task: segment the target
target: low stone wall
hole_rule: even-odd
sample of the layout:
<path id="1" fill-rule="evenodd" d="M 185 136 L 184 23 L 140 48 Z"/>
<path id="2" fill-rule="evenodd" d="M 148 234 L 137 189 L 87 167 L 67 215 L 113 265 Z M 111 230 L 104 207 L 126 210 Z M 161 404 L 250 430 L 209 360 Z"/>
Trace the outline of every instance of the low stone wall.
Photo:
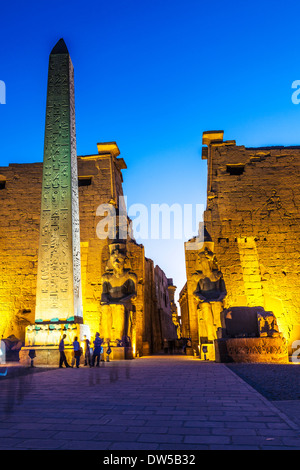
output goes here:
<path id="1" fill-rule="evenodd" d="M 49 347 L 51 346 L 45 347 L 39 346 L 41 347 L 24 347 L 20 350 L 19 355 L 19 361 L 21 365 L 25 366 L 29 366 L 31 361 L 30 362 L 29 351 L 34 349 L 36 356 L 34 359 L 34 366 L 59 366 L 60 357 L 60 353 L 57 346 Z M 70 366 L 74 357 L 74 351 L 71 347 L 69 348 L 65 348 L 65 355 L 68 362 Z"/>
<path id="2" fill-rule="evenodd" d="M 278 337 L 274 338 L 270 337 L 261 338 L 238 338 L 218 339 L 214 341 L 215 346 L 216 362 L 228 363 L 232 362 L 237 363 L 288 363 L 288 351 L 286 342 L 284 338 Z"/>

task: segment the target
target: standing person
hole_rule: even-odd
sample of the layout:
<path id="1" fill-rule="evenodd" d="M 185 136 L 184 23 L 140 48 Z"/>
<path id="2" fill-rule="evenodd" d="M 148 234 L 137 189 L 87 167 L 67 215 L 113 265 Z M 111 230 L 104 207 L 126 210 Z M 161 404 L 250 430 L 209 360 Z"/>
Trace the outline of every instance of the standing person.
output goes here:
<path id="1" fill-rule="evenodd" d="M 106 351 L 106 361 L 109 362 L 110 362 L 110 358 L 109 357 L 112 351 L 111 348 L 109 341 L 108 343 L 108 347 Z"/>
<path id="2" fill-rule="evenodd" d="M 29 350 L 29 353 L 28 354 L 31 362 L 31 366 L 29 367 L 35 367 L 34 364 L 34 359 L 36 356 L 35 350 Z"/>
<path id="3" fill-rule="evenodd" d="M 172 340 L 168 340 L 168 346 L 169 354 L 173 354 L 174 350 L 173 349 L 174 344 L 173 346 L 173 342 Z"/>
<path id="4" fill-rule="evenodd" d="M 100 358 L 101 350 L 101 346 L 102 340 L 101 342 L 100 334 L 97 332 L 95 336 L 94 345 L 94 347 L 92 359 L 92 368 L 95 364 L 95 361 L 97 357 L 97 362 L 96 366 L 99 367 Z"/>
<path id="5" fill-rule="evenodd" d="M 84 334 L 84 353 L 85 361 L 84 365 L 86 366 L 89 365 L 89 366 L 91 365 L 90 350 L 90 340 Z"/>
<path id="6" fill-rule="evenodd" d="M 163 344 L 164 354 L 167 354 L 168 352 L 168 342 L 166 338 L 164 338 Z"/>
<path id="7" fill-rule="evenodd" d="M 73 345 L 74 351 L 74 355 L 76 363 L 76 367 L 79 368 L 80 359 L 81 353 L 80 343 L 78 342 L 78 338 L 77 335 L 74 339 Z"/>
<path id="8" fill-rule="evenodd" d="M 60 359 L 59 363 L 59 367 L 62 368 L 63 366 L 63 362 L 65 365 L 65 367 L 70 367 L 70 366 L 67 361 L 64 350 L 64 339 L 66 338 L 66 334 L 64 334 L 59 344 Z"/>

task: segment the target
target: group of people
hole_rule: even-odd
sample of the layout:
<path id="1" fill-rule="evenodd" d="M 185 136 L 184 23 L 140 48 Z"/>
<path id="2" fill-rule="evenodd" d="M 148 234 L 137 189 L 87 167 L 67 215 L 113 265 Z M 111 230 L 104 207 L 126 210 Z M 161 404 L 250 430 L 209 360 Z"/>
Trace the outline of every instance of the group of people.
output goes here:
<path id="1" fill-rule="evenodd" d="M 66 335 L 64 334 L 59 344 L 60 359 L 59 363 L 59 367 L 62 368 L 64 364 L 66 368 L 67 367 L 73 367 L 75 362 L 77 368 L 79 368 L 81 356 L 84 354 L 84 366 L 95 367 L 93 366 L 99 367 L 101 358 L 101 356 L 104 352 L 102 344 L 104 340 L 100 338 L 100 334 L 97 332 L 93 343 L 93 348 L 91 348 L 91 343 L 89 339 L 84 335 L 84 351 L 82 348 L 78 340 L 78 337 L 76 336 L 73 343 L 74 357 L 71 366 L 68 362 L 65 353 L 65 347 L 64 342 Z M 109 356 L 111 352 L 111 348 L 108 343 L 108 347 L 106 351 L 106 360 L 109 361 Z"/>
<path id="2" fill-rule="evenodd" d="M 167 340 L 165 337 L 163 341 L 163 346 L 164 354 L 173 354 L 175 351 L 175 340 Z"/>
<path id="3" fill-rule="evenodd" d="M 169 340 L 165 338 L 164 337 L 163 344 L 163 348 L 164 354 L 170 354 L 181 353 L 186 354 L 186 351 L 187 347 L 191 347 L 191 339 L 189 338 L 182 338 L 175 340 Z"/>

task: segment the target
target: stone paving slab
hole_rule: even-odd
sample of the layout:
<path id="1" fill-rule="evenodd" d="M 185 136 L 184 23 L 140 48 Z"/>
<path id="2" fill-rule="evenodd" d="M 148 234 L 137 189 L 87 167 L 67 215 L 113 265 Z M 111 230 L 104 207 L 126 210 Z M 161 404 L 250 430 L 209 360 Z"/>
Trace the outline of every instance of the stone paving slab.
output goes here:
<path id="1" fill-rule="evenodd" d="M 152 356 L 133 360 L 102 363 L 99 368 L 52 369 L 40 373 L 15 375 L 10 378 L 0 378 L 0 449 L 26 449 L 119 450 L 180 451 L 248 449 L 253 450 L 300 450 L 300 432 L 297 423 L 223 364 L 201 361 L 187 356 Z"/>
<path id="2" fill-rule="evenodd" d="M 291 362 L 287 364 L 257 363 L 232 363 L 225 365 L 233 371 L 270 401 L 300 401 L 300 369 L 299 364 Z"/>

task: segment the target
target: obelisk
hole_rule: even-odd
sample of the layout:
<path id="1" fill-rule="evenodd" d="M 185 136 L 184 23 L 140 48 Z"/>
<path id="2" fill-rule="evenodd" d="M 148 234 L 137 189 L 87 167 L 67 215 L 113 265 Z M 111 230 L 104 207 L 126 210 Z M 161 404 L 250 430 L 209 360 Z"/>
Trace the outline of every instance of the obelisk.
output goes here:
<path id="1" fill-rule="evenodd" d="M 82 336 L 83 332 L 87 334 L 88 328 L 83 323 L 81 287 L 80 238 L 77 163 L 75 119 L 74 78 L 74 72 L 69 53 L 64 40 L 60 39 L 51 52 L 49 59 L 43 167 L 42 192 L 36 300 L 35 324 L 27 327 L 25 347 L 34 347 L 38 352 L 42 363 L 50 363 L 51 348 L 56 348 L 63 333 L 67 334 L 65 344 L 71 345 L 75 335 Z M 44 349 L 43 355 L 40 349 Z"/>
<path id="2" fill-rule="evenodd" d="M 75 118 L 74 77 L 73 66 L 64 40 L 60 39 L 50 54 L 49 63 L 44 150 L 41 214 L 38 262 L 38 270 L 35 320 L 51 321 L 55 319 L 63 321 L 73 318 L 80 321 L 82 317 L 80 258 L 79 212 Z"/>

